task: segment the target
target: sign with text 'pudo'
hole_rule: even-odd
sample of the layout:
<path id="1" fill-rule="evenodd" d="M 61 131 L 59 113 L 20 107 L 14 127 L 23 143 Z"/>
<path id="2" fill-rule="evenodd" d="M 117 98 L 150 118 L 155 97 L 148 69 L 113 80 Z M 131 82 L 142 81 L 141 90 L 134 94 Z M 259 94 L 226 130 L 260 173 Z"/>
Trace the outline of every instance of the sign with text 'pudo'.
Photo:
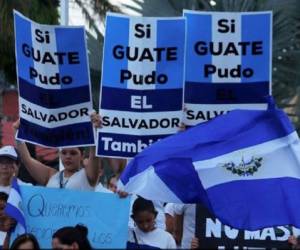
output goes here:
<path id="1" fill-rule="evenodd" d="M 19 92 L 19 102 L 20 126 L 17 137 L 23 140 L 36 144 L 52 147 L 61 147 L 90 145 L 94 144 L 94 139 L 93 130 L 88 111 L 92 109 L 91 90 L 90 86 L 89 71 L 86 50 L 85 32 L 84 27 L 73 27 L 53 25 L 42 25 L 32 21 L 15 11 L 14 13 L 15 25 L 15 45 Z"/>
<path id="2" fill-rule="evenodd" d="M 103 122 L 103 127 L 97 133 L 97 155 L 131 158 L 158 139 L 176 133 L 180 124 L 182 116 L 184 64 L 185 18 L 162 18 L 140 17 L 130 17 L 114 14 L 108 14 L 106 18 L 106 26 L 104 50 L 100 104 L 100 112 Z"/>
<path id="3" fill-rule="evenodd" d="M 187 23 L 185 90 L 185 95 L 184 100 L 186 113 L 184 123 L 190 126 L 206 121 L 234 109 L 267 109 L 267 104 L 266 97 L 271 94 L 271 72 L 272 58 L 271 54 L 272 28 L 272 12 L 247 12 L 243 13 L 233 12 L 208 12 L 184 11 Z"/>

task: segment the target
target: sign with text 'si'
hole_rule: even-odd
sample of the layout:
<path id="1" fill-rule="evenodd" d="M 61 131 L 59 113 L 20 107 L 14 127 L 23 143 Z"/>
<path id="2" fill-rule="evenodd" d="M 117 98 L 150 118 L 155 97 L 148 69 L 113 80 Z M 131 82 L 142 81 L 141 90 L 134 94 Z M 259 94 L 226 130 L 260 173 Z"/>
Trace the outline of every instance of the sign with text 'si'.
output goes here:
<path id="1" fill-rule="evenodd" d="M 235 12 L 206 12 L 184 11 L 187 23 L 186 57 L 185 84 L 185 95 L 184 99 L 186 115 L 183 122 L 189 126 L 193 126 L 199 123 L 204 122 L 234 109 L 267 109 L 267 104 L 266 97 L 271 94 L 272 40 L 272 12 L 247 12 L 243 13 Z"/>
<path id="2" fill-rule="evenodd" d="M 34 22 L 14 10 L 15 30 L 15 46 L 19 93 L 19 103 L 20 125 L 17 138 L 36 144 L 52 147 L 62 147 L 91 145 L 94 144 L 94 138 L 93 129 L 88 112 L 92 107 L 91 93 L 84 27 L 73 27 L 53 25 L 42 25 Z"/>
<path id="3" fill-rule="evenodd" d="M 177 132 L 182 118 L 184 63 L 185 18 L 175 18 L 131 17 L 115 14 L 108 14 L 106 18 L 106 26 L 102 74 L 102 81 L 100 103 L 100 113 L 103 127 L 97 131 L 97 155 L 131 158 L 155 141 L 159 139 Z"/>

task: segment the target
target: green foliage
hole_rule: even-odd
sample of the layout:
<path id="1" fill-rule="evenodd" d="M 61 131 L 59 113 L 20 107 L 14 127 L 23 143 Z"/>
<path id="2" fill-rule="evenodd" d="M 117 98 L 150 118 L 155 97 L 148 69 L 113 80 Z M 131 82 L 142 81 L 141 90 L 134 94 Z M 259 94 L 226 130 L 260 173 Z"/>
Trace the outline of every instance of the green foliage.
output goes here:
<path id="1" fill-rule="evenodd" d="M 58 10 L 57 12 L 58 1 L 54 0 L 0 0 L 0 42 L 0 53 L 1 57 L 0 64 L 0 70 L 3 70 L 7 81 L 11 83 L 16 83 L 16 69 L 15 64 L 14 41 L 14 33 L 13 10 L 15 9 L 36 22 L 50 24 L 58 24 Z"/>

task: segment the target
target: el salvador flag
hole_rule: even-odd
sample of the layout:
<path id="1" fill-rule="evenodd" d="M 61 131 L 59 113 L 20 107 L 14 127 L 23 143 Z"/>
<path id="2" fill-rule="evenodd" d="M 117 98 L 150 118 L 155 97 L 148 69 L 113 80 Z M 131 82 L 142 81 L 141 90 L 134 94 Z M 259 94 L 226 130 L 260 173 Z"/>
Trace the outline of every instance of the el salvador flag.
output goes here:
<path id="1" fill-rule="evenodd" d="M 22 199 L 19 185 L 16 178 L 14 178 L 12 182 L 11 188 L 7 202 L 5 209 L 5 213 L 7 214 L 16 220 L 17 224 L 14 230 L 14 234 L 19 235 L 26 233 L 26 226 L 24 214 L 22 210 Z"/>
<path id="2" fill-rule="evenodd" d="M 300 228 L 300 149 L 298 136 L 285 113 L 277 108 L 266 110 L 235 110 L 183 132 L 169 137 L 155 143 L 136 156 L 125 169 L 120 180 L 119 187 L 130 193 L 136 193 L 148 199 L 179 203 L 202 203 L 224 223 L 238 229 L 254 230 L 271 226 L 291 224 Z"/>

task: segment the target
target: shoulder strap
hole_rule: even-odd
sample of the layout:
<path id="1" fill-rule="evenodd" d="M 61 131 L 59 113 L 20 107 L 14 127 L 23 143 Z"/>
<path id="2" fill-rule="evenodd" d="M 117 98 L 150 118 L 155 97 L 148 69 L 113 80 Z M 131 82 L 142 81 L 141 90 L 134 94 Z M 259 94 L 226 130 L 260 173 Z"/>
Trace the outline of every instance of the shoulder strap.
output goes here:
<path id="1" fill-rule="evenodd" d="M 65 186 L 64 182 L 63 181 L 63 176 L 64 170 L 63 170 L 59 172 L 59 186 L 60 188 L 64 188 Z"/>
<path id="2" fill-rule="evenodd" d="M 134 240 L 137 245 L 138 247 L 139 245 L 136 234 L 134 230 L 135 229 L 132 230 L 133 234 Z"/>

